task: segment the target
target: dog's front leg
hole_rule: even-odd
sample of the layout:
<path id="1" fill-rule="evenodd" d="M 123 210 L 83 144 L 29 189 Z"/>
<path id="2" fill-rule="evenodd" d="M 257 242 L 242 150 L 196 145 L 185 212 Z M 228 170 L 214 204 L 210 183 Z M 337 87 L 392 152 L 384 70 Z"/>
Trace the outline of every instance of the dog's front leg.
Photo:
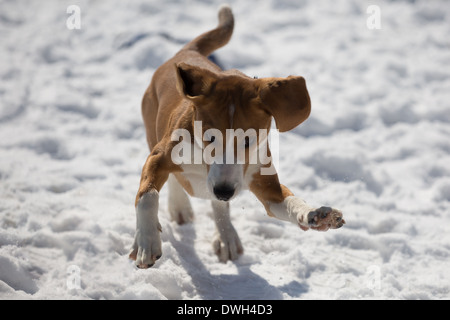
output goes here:
<path id="1" fill-rule="evenodd" d="M 271 216 L 285 221 L 289 221 L 298 225 L 303 230 L 308 230 L 309 228 L 320 231 L 326 231 L 329 229 L 336 229 L 341 227 L 345 223 L 341 211 L 328 207 L 313 208 L 304 201 L 296 196 L 286 187 L 279 183 L 277 175 L 260 175 L 259 173 L 255 175 L 250 187 L 251 190 L 265 206 L 267 213 Z"/>
<path id="2" fill-rule="evenodd" d="M 297 224 L 304 232 L 310 228 L 319 231 L 326 231 L 329 229 L 336 229 L 342 227 L 345 222 L 342 217 L 341 211 L 328 207 L 313 208 L 308 205 L 301 199 L 295 196 L 286 196 L 282 202 L 270 204 L 267 209 L 270 214 L 279 219 L 290 221 Z"/>
<path id="3" fill-rule="evenodd" d="M 136 207 L 136 231 L 135 238 L 129 257 L 131 259 L 136 261 L 136 267 L 145 269 L 153 266 L 156 260 L 160 258 L 162 254 L 160 234 L 159 234 L 162 230 L 158 219 L 159 193 L 155 190 L 151 190 L 141 196 Z"/>
<path id="4" fill-rule="evenodd" d="M 230 215 L 230 203 L 228 202 L 216 200 L 212 200 L 212 204 L 214 219 L 216 226 L 216 234 L 213 243 L 213 249 L 221 262 L 226 262 L 229 260 L 235 260 L 239 258 L 239 256 L 243 254 L 243 248 L 239 237 L 231 222 Z"/>
<path id="5" fill-rule="evenodd" d="M 135 204 L 136 212 L 136 230 L 135 239 L 129 255 L 130 259 L 135 260 L 138 268 L 150 268 L 160 258 L 162 254 L 160 233 L 162 230 L 158 219 L 159 197 L 159 191 L 167 180 L 170 171 L 165 158 L 163 153 L 159 153 L 156 149 L 148 158 L 143 168 L 140 185 Z"/>

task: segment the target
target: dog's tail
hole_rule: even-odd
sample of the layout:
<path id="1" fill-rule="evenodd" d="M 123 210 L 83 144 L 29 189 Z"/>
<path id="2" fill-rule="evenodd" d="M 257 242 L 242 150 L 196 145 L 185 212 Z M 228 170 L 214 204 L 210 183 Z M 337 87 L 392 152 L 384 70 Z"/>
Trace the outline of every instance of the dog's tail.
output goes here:
<path id="1" fill-rule="evenodd" d="M 194 50 L 205 56 L 209 56 L 212 52 L 221 47 L 227 44 L 231 37 L 233 32 L 234 26 L 234 19 L 232 11 L 230 5 L 222 5 L 219 10 L 218 16 L 219 20 L 218 26 L 214 29 L 202 34 L 187 44 L 183 49 Z"/>

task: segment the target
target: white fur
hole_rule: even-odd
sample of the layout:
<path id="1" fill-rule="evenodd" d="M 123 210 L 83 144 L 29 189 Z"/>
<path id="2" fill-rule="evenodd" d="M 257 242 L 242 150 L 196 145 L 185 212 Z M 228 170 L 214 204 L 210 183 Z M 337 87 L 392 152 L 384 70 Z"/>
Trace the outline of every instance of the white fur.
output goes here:
<path id="1" fill-rule="evenodd" d="M 242 190 L 244 177 L 243 169 L 243 165 L 239 164 L 219 164 L 213 163 L 210 167 L 207 179 L 208 183 L 208 187 L 212 195 L 214 194 L 213 190 L 214 186 L 222 184 L 226 184 L 234 188 L 235 192 L 233 196 L 230 200 L 232 199 Z"/>
<path id="2" fill-rule="evenodd" d="M 287 196 L 282 203 L 272 203 L 269 207 L 269 211 L 277 218 L 281 220 L 288 221 L 297 224 L 301 225 L 307 228 L 311 226 L 308 223 L 308 214 L 316 209 L 309 206 L 301 199 L 297 197 L 293 196 Z"/>
<path id="3" fill-rule="evenodd" d="M 191 222 L 193 219 L 193 211 L 188 196 L 182 187 L 178 182 L 174 176 L 171 174 L 169 175 L 168 184 L 169 191 L 168 194 L 168 209 L 172 219 L 173 220 L 180 224 Z"/>
<path id="4" fill-rule="evenodd" d="M 206 199 L 212 199 L 212 194 L 209 190 L 207 183 L 207 179 L 206 178 L 208 174 L 207 170 L 207 166 L 203 164 L 197 165 L 192 165 L 189 164 L 185 165 L 180 165 L 183 170 L 181 173 L 189 182 L 193 190 L 194 196 L 199 198 Z"/>
<path id="5" fill-rule="evenodd" d="M 213 243 L 213 249 L 220 261 L 225 262 L 229 260 L 236 260 L 243 252 L 243 248 L 239 237 L 230 220 L 230 213 L 229 202 L 220 201 L 216 200 L 212 200 L 212 204 L 214 219 L 216 226 L 216 234 Z"/>
<path id="6" fill-rule="evenodd" d="M 162 255 L 160 234 L 161 230 L 161 226 L 158 219 L 159 195 L 155 189 L 143 195 L 140 199 L 136 207 L 136 233 L 130 256 L 136 256 L 136 265 L 139 267 L 145 268 L 154 264 L 155 261 Z"/>

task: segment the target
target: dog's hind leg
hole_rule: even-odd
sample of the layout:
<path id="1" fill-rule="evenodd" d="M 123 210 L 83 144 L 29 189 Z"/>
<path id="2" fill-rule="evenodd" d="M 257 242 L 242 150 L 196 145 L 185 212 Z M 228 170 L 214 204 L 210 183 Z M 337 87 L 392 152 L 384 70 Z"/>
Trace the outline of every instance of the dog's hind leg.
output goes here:
<path id="1" fill-rule="evenodd" d="M 185 223 L 192 222 L 193 218 L 193 212 L 191 204 L 189 199 L 186 193 L 183 188 L 178 182 L 173 174 L 170 174 L 168 180 L 168 186 L 169 190 L 168 199 L 168 209 L 172 219 L 174 221 L 181 225 Z"/>
<path id="2" fill-rule="evenodd" d="M 212 200 L 212 204 L 214 219 L 216 226 L 216 234 L 213 243 L 213 249 L 221 262 L 226 262 L 229 260 L 236 260 L 243 252 L 243 248 L 237 232 L 231 223 L 229 202 L 216 200 Z"/>

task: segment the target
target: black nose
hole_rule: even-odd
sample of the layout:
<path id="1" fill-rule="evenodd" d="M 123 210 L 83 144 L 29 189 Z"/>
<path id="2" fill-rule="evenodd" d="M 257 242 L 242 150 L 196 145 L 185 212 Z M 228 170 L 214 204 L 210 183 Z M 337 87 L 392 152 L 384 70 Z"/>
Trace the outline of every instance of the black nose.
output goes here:
<path id="1" fill-rule="evenodd" d="M 235 191 L 235 189 L 229 185 L 221 184 L 222 185 L 215 186 L 213 189 L 214 193 L 218 200 L 227 201 L 234 195 Z"/>

